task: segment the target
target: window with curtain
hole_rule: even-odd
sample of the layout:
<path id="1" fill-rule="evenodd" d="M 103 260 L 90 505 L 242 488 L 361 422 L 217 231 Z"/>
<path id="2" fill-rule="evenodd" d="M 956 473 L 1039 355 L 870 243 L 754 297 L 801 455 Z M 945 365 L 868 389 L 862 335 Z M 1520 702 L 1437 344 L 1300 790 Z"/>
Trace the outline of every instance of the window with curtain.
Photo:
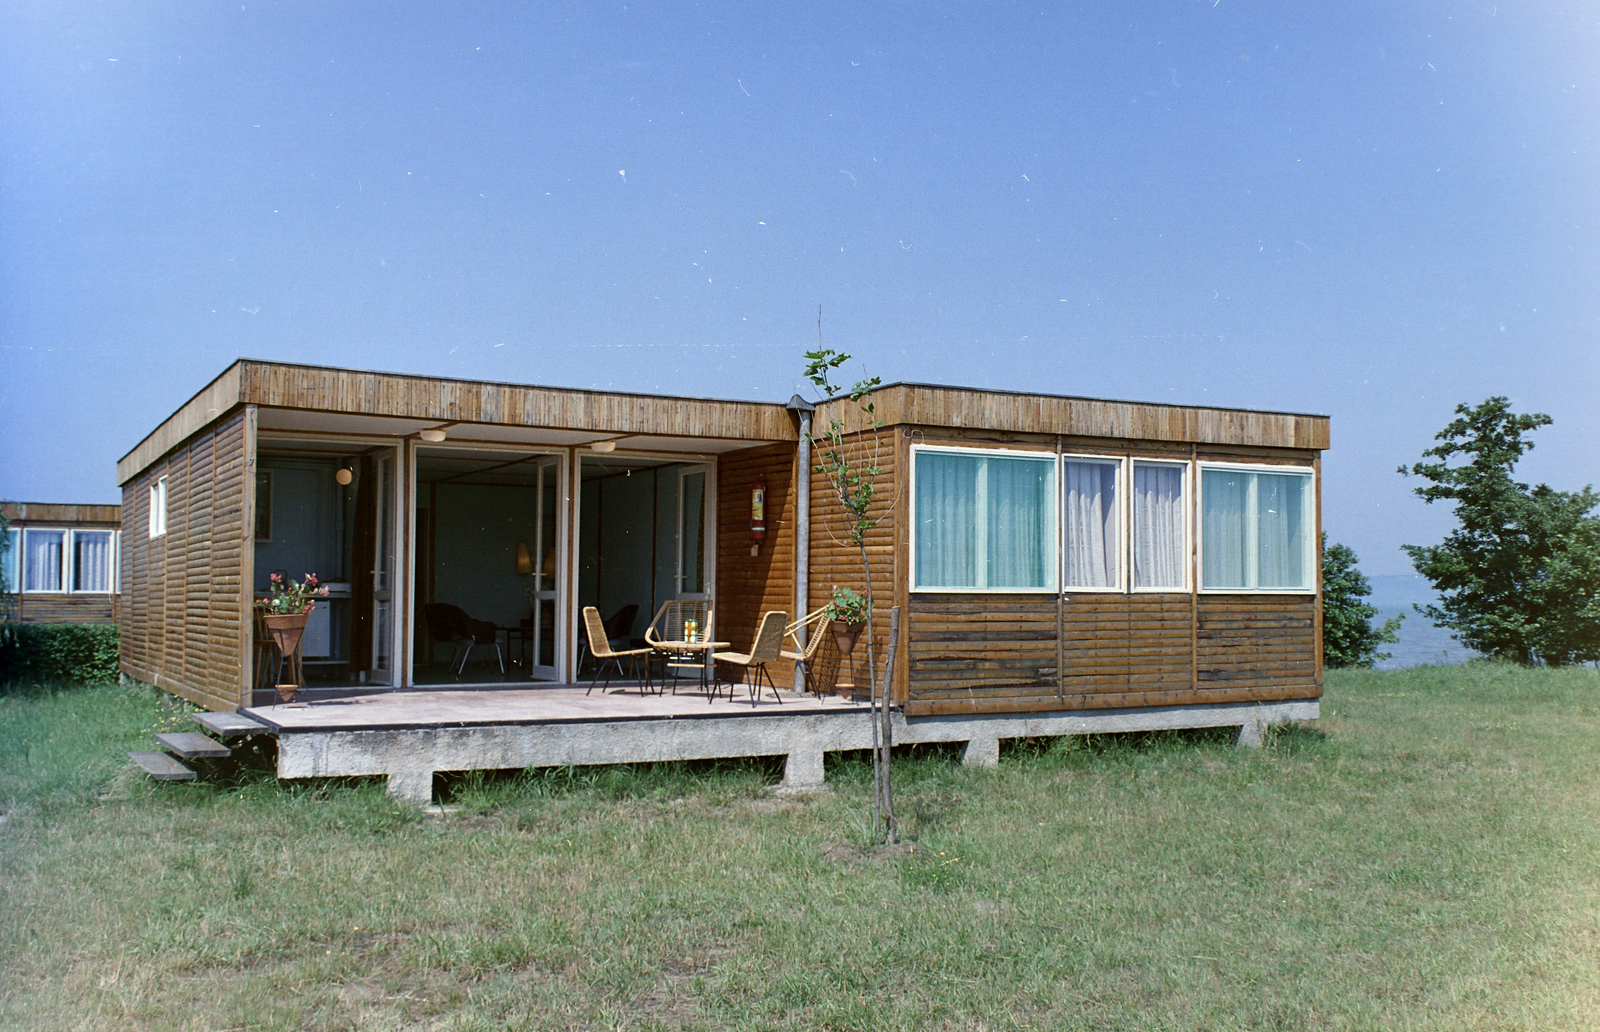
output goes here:
<path id="1" fill-rule="evenodd" d="M 1132 548 L 1133 558 L 1133 588 L 1150 590 L 1186 590 L 1188 586 L 1186 574 L 1186 503 L 1184 495 L 1185 465 L 1140 461 L 1133 462 Z"/>
<path id="2" fill-rule="evenodd" d="M 167 531 L 167 492 L 168 480 L 167 476 L 161 476 L 149 490 L 149 537 L 153 539 L 165 535 Z"/>
<path id="3" fill-rule="evenodd" d="M 1122 582 L 1120 564 L 1122 546 L 1120 538 L 1119 477 L 1121 462 L 1114 460 L 1068 458 L 1063 461 L 1063 586 L 1067 589 L 1119 589 Z"/>
<path id="4" fill-rule="evenodd" d="M 26 528 L 23 535 L 24 548 L 23 561 L 23 590 L 27 592 L 60 592 L 65 590 L 63 580 L 66 534 L 66 530 Z"/>
<path id="5" fill-rule="evenodd" d="M 112 572 L 115 555 L 112 532 L 79 530 L 72 533 L 72 592 L 111 592 L 113 583 Z"/>
<path id="6" fill-rule="evenodd" d="M 1202 470 L 1201 513 L 1202 588 L 1209 590 L 1263 591 L 1277 590 L 1312 591 L 1314 571 L 1312 514 L 1314 510 L 1312 474 L 1308 471 L 1271 472 L 1209 467 Z"/>
<path id="7" fill-rule="evenodd" d="M 1056 464 L 1053 456 L 1036 458 L 984 453 L 915 449 L 913 454 L 916 483 L 913 501 L 915 589 L 923 590 L 1053 590 L 1056 583 Z"/>

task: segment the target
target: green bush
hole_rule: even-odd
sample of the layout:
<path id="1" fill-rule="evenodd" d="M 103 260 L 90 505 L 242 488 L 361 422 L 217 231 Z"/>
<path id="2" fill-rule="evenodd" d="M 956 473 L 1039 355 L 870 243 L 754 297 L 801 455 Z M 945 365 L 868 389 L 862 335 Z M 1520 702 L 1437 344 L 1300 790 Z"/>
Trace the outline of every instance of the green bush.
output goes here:
<path id="1" fill-rule="evenodd" d="M 0 688 L 56 684 L 88 684 L 116 682 L 119 672 L 119 628 L 113 625 L 67 624 L 24 624 L 11 626 L 0 640 Z"/>

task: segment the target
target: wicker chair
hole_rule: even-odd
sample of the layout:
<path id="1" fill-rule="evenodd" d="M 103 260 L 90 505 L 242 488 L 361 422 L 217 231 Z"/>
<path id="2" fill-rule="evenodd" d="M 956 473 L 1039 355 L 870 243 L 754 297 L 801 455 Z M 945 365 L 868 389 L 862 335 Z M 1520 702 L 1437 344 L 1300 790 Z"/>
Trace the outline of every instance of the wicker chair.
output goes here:
<path id="1" fill-rule="evenodd" d="M 719 652 L 714 654 L 715 661 L 743 667 L 752 705 L 758 701 L 762 678 L 766 681 L 777 701 L 781 704 L 783 700 L 767 669 L 767 664 L 779 661 L 788 613 L 774 610 L 764 614 L 749 653 Z M 733 682 L 729 682 L 729 696 L 731 702 L 733 691 Z"/>
<path id="2" fill-rule="evenodd" d="M 696 641 L 711 641 L 711 628 L 712 608 L 707 602 L 695 600 L 675 600 L 663 603 L 643 635 L 650 647 L 664 655 L 663 680 L 670 671 L 675 695 L 679 671 L 693 671 L 696 677 L 704 682 L 705 656 L 703 652 L 673 652 L 669 643 L 687 641 L 686 625 L 693 620 Z"/>
<path id="3" fill-rule="evenodd" d="M 641 681 L 642 691 L 650 689 L 649 666 L 649 657 L 654 650 L 650 647 L 617 651 L 613 649 L 607 635 L 607 629 L 597 609 L 592 606 L 585 606 L 582 611 L 590 652 L 597 663 L 597 668 L 586 694 L 590 694 L 603 673 L 607 675 L 602 692 L 609 688 L 611 677 L 607 665 L 614 666 L 618 677 L 631 676 Z M 621 662 L 628 659 L 629 671 L 625 673 Z M 643 677 L 639 672 L 642 660 Z"/>
<path id="4" fill-rule="evenodd" d="M 785 636 L 791 640 L 795 651 L 784 650 L 779 653 L 781 658 L 797 662 L 800 666 L 805 690 L 820 697 L 822 693 L 820 682 L 813 680 L 814 659 L 826 635 L 831 621 L 826 607 L 814 611 L 803 618 L 788 625 L 785 629 Z M 801 633 L 803 629 L 807 636 L 805 644 L 801 645 Z"/>

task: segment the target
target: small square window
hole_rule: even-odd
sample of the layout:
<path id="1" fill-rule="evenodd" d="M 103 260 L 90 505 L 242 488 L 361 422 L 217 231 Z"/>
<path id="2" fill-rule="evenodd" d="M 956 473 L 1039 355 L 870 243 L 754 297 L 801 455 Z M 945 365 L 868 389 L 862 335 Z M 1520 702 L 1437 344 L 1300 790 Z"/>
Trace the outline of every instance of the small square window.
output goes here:
<path id="1" fill-rule="evenodd" d="M 152 539 L 166 535 L 167 530 L 167 494 L 168 478 L 164 474 L 149 490 L 149 535 Z"/>

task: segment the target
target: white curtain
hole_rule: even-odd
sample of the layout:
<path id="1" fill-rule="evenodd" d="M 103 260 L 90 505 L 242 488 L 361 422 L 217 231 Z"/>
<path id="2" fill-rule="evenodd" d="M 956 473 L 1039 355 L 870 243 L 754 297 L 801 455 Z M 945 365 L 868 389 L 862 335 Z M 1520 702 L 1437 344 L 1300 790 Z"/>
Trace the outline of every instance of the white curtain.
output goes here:
<path id="1" fill-rule="evenodd" d="M 1184 530 L 1183 467 L 1134 463 L 1134 587 L 1184 589 Z"/>
<path id="2" fill-rule="evenodd" d="M 933 452 L 918 452 L 916 460 L 915 532 L 916 538 L 916 585 L 929 588 L 977 587 L 977 485 L 981 456 Z"/>
<path id="3" fill-rule="evenodd" d="M 1202 511 L 1202 550 L 1203 586 L 1207 588 L 1244 588 L 1249 586 L 1247 570 L 1247 534 L 1246 517 L 1250 484 L 1253 474 L 1230 470 L 1208 469 L 1203 472 Z"/>
<path id="4" fill-rule="evenodd" d="M 1293 474 L 1257 474 L 1258 587 L 1304 588 L 1311 586 L 1307 564 L 1304 511 L 1305 494 L 1310 482 L 1310 477 Z"/>
<path id="5" fill-rule="evenodd" d="M 1064 543 L 1065 555 L 1065 588 L 1105 588 L 1117 586 L 1119 579 L 1117 556 L 1117 463 L 1073 460 L 1064 463 L 1065 511 Z"/>
<path id="6" fill-rule="evenodd" d="M 111 545 L 112 536 L 110 531 L 75 531 L 73 537 L 74 560 L 73 565 L 73 590 L 87 592 L 109 592 L 111 588 L 111 566 L 113 559 Z"/>
<path id="7" fill-rule="evenodd" d="M 919 450 L 916 461 L 915 524 L 916 531 L 915 586 L 922 589 L 959 588 L 1048 588 L 1054 585 L 1055 547 L 1055 505 L 1054 458 L 1039 460 Z"/>
<path id="8" fill-rule="evenodd" d="M 1054 459 L 1047 461 L 993 457 L 985 458 L 987 515 L 986 524 L 986 587 L 1043 588 L 1051 586 L 1054 548 Z"/>
<path id="9" fill-rule="evenodd" d="M 24 534 L 25 548 L 23 578 L 25 591 L 59 592 L 65 589 L 62 580 L 62 568 L 65 531 L 27 529 Z"/>

